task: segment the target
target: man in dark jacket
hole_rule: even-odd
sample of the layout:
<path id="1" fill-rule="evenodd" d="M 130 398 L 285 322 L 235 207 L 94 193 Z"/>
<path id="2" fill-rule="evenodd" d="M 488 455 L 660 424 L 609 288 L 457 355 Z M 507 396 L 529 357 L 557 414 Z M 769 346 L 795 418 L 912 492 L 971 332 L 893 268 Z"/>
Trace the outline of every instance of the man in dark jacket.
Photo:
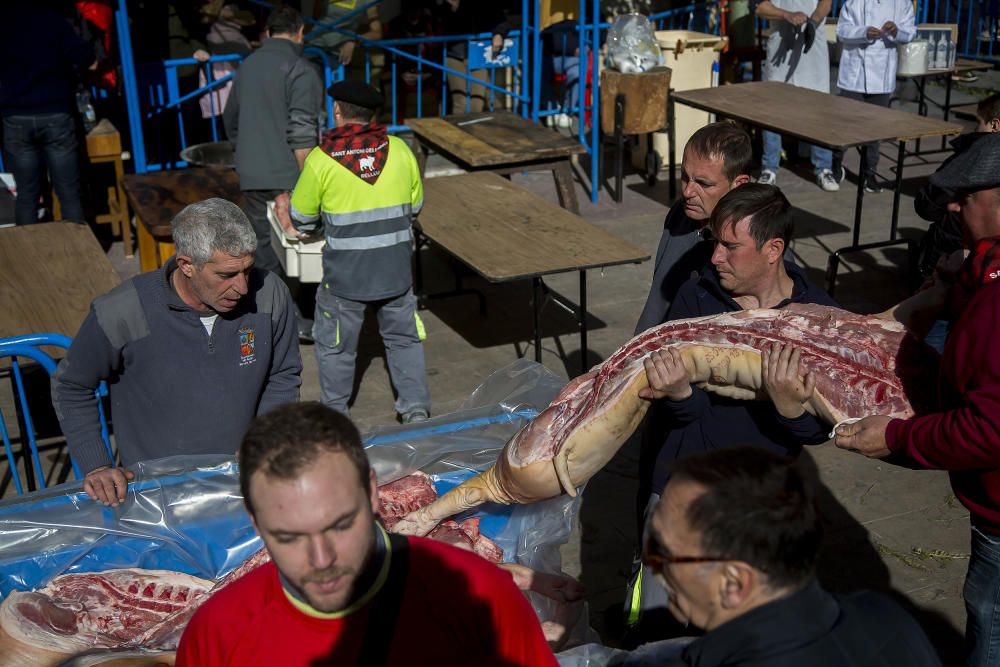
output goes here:
<path id="1" fill-rule="evenodd" d="M 967 666 L 995 665 L 1000 637 L 1000 518 L 1000 356 L 996 352 L 996 336 L 1000 324 L 1000 133 L 984 134 L 965 151 L 931 177 L 931 185 L 949 193 L 948 211 L 958 216 L 969 255 L 959 273 L 947 304 L 954 324 L 947 337 L 941 359 L 938 388 L 939 411 L 903 420 L 874 415 L 837 429 L 836 446 L 873 458 L 898 457 L 911 466 L 949 471 L 954 494 L 970 512 L 972 526 L 970 562 L 964 592 L 967 611 L 966 643 L 969 654 Z"/>
<path id="2" fill-rule="evenodd" d="M 783 455 L 798 456 L 802 446 L 826 441 L 828 428 L 802 406 L 812 394 L 815 382 L 811 375 L 799 373 L 799 351 L 780 345 L 761 350 L 763 391 L 771 400 L 748 401 L 712 394 L 692 384 L 677 349 L 655 352 L 644 362 L 649 384 L 639 395 L 654 402 L 649 411 L 643 435 L 643 450 L 646 454 L 640 474 L 640 491 L 646 494 L 646 512 L 657 501 L 667 481 L 671 464 L 678 459 L 716 449 L 750 446 L 764 448 Z M 789 202 L 775 185 L 747 184 L 728 192 L 715 206 L 709 224 L 716 246 L 706 267 L 679 288 L 665 321 L 759 308 L 782 308 L 792 303 L 836 304 L 824 291 L 808 283 L 803 270 L 785 259 L 785 251 L 794 231 Z M 661 591 L 637 570 L 627 604 L 631 625 L 638 623 L 640 614 L 665 605 Z"/>
<path id="3" fill-rule="evenodd" d="M 320 114 L 323 101 L 322 84 L 314 66 L 302 57 L 304 24 L 298 12 L 291 7 L 279 7 L 272 12 L 267 23 L 269 38 L 239 67 L 223 116 L 226 132 L 235 145 L 236 168 L 246 203 L 245 210 L 257 236 L 256 266 L 281 273 L 281 266 L 271 244 L 271 234 L 265 204 L 279 194 L 293 188 L 308 154 L 318 143 Z"/>
<path id="4" fill-rule="evenodd" d="M 785 455 L 798 455 L 803 444 L 825 442 L 827 427 L 804 409 L 803 403 L 811 396 L 815 381 L 808 372 L 800 381 L 798 353 L 789 346 L 776 346 L 762 351 L 762 382 L 770 401 L 745 401 L 714 395 L 693 385 L 675 349 L 653 353 L 645 363 L 651 386 L 640 394 L 656 401 L 647 435 L 666 439 L 658 457 L 653 479 L 653 493 L 661 492 L 670 462 L 693 453 L 731 446 L 754 445 Z M 723 197 L 713 213 L 710 225 L 717 244 L 707 267 L 681 287 L 669 311 L 667 321 L 756 308 L 782 308 L 792 303 L 837 304 L 821 289 L 808 283 L 803 270 L 783 257 L 793 229 L 789 203 L 777 187 L 749 183 Z"/>
<path id="5" fill-rule="evenodd" d="M 5 23 L 9 27 L 0 43 L 0 114 L 3 118 L 3 144 L 5 160 L 15 179 L 18 192 L 15 207 L 15 224 L 22 225 L 38 222 L 38 200 L 43 191 L 46 168 L 60 202 L 63 219 L 84 222 L 84 212 L 81 200 L 77 134 L 75 120 L 75 95 L 78 75 L 96 63 L 93 48 L 77 34 L 67 20 L 53 11 L 26 1 L 20 1 L 5 7 Z"/>
<path id="6" fill-rule="evenodd" d="M 749 135 L 731 122 L 717 122 L 702 127 L 693 134 L 684 148 L 681 166 L 682 196 L 670 209 L 665 219 L 654 262 L 653 275 L 648 296 L 635 328 L 635 334 L 662 323 L 680 286 L 704 265 L 711 252 L 712 243 L 706 229 L 714 208 L 722 197 L 733 189 L 750 181 L 749 173 L 752 162 L 752 145 Z"/>
<path id="7" fill-rule="evenodd" d="M 867 590 L 842 596 L 825 592 L 815 579 L 815 567 L 822 540 L 822 524 L 815 498 L 815 488 L 792 461 L 760 449 L 742 448 L 703 454 L 676 461 L 662 499 L 653 510 L 644 548 L 644 562 L 656 581 L 668 590 L 671 613 L 680 621 L 704 629 L 707 633 L 683 649 L 682 664 L 700 667 L 866 667 L 872 665 L 905 665 L 909 667 L 938 667 L 941 662 L 920 626 L 892 600 Z"/>

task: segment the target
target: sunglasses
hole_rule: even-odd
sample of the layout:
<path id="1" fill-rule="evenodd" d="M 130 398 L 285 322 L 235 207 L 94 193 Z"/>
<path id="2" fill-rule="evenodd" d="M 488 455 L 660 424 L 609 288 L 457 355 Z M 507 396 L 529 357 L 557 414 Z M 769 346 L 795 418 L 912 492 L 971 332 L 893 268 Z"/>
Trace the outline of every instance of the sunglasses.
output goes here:
<path id="1" fill-rule="evenodd" d="M 643 563 L 657 570 L 662 570 L 668 565 L 674 564 L 697 563 L 724 562 L 731 559 L 714 556 L 681 556 L 670 554 L 664 546 L 660 544 L 655 538 L 650 537 L 645 540 L 642 557 Z"/>

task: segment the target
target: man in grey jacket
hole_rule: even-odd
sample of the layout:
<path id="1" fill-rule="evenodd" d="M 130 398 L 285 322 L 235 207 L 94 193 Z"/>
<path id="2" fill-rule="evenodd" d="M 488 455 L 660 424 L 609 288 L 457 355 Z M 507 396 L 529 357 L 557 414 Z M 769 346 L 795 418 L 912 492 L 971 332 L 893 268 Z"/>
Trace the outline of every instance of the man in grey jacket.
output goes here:
<path id="1" fill-rule="evenodd" d="M 257 236 L 256 266 L 266 270 L 280 272 L 281 266 L 271 244 L 270 229 L 266 214 L 266 203 L 280 193 L 292 190 L 307 155 L 318 143 L 320 114 L 323 102 L 322 84 L 315 67 L 302 57 L 304 24 L 298 12 L 291 7 L 277 7 L 267 20 L 269 38 L 239 67 L 223 116 L 226 131 L 235 145 L 236 168 L 245 200 L 245 210 Z"/>
<path id="2" fill-rule="evenodd" d="M 210 199 L 187 206 L 172 221 L 177 254 L 160 269 L 137 276 L 97 298 L 53 378 L 52 399 L 71 454 L 85 476 L 84 490 L 94 499 L 113 506 L 123 501 L 131 472 L 124 469 L 140 461 L 174 455 L 197 454 L 234 454 L 251 420 L 274 406 L 299 400 L 301 368 L 293 307 L 287 287 L 277 276 L 254 266 L 255 235 L 244 213 L 230 201 Z M 95 392 L 101 381 L 108 381 L 117 447 L 122 467 L 115 467 L 102 441 Z"/>

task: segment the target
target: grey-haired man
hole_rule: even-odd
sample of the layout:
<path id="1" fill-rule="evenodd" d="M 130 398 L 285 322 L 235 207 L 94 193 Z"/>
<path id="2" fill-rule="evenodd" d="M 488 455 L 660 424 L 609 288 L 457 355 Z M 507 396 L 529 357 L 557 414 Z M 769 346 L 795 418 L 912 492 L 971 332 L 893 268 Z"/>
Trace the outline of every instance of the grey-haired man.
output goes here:
<path id="1" fill-rule="evenodd" d="M 94 499 L 113 506 L 124 500 L 130 466 L 140 461 L 174 455 L 215 453 L 234 454 L 252 418 L 277 405 L 298 400 L 301 370 L 294 312 L 288 289 L 276 275 L 252 266 L 257 237 L 241 208 L 228 201 L 214 198 L 187 206 L 172 221 L 177 253 L 163 268 L 137 276 L 96 299 L 53 379 L 52 398 L 69 450 L 85 477 L 84 490 Z M 120 468 L 108 455 L 101 438 L 94 390 L 104 379 L 109 385 Z"/>

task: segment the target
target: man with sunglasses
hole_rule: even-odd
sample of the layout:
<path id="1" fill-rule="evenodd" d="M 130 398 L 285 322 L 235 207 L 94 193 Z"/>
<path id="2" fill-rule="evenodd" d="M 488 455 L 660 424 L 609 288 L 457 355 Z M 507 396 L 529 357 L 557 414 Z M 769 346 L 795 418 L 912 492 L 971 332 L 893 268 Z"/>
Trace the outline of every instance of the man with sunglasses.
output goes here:
<path id="1" fill-rule="evenodd" d="M 744 667 L 903 665 L 910 667 L 939 666 L 940 660 L 918 624 L 894 602 L 879 594 L 863 591 L 840 597 L 823 590 L 815 579 L 815 567 L 822 540 L 822 527 L 813 483 L 805 478 L 793 461 L 761 449 L 749 447 L 714 451 L 676 461 L 663 495 L 650 517 L 642 559 L 656 580 L 668 590 L 670 612 L 679 621 L 704 629 L 706 634 L 685 647 L 680 658 L 684 665 Z"/>
<path id="2" fill-rule="evenodd" d="M 985 134 L 930 178 L 930 184 L 949 194 L 948 211 L 958 217 L 963 236 L 963 246 L 971 252 L 956 276 L 941 316 L 954 322 L 944 344 L 938 376 L 938 411 L 904 420 L 876 415 L 838 429 L 836 446 L 874 458 L 892 457 L 912 466 L 949 471 L 954 494 L 971 513 L 971 555 L 963 594 L 967 611 L 966 641 L 968 654 L 966 666 L 996 665 L 1000 651 L 1000 454 L 1000 356 L 996 352 L 996 334 L 1000 326 L 1000 134 Z"/>

